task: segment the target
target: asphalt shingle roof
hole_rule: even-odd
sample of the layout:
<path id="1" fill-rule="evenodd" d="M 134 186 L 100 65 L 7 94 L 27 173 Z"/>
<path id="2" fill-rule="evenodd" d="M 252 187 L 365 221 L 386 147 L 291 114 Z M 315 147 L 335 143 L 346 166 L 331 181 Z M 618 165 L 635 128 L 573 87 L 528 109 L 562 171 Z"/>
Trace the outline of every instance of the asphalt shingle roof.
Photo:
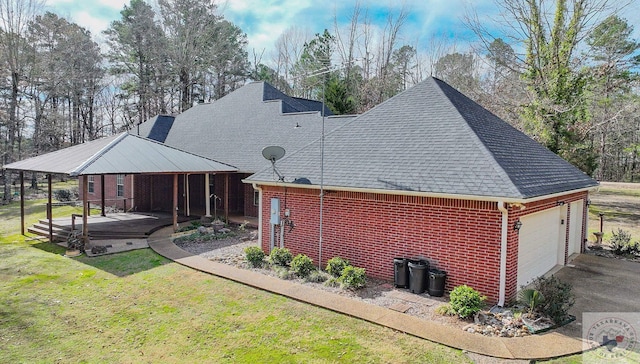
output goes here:
<path id="1" fill-rule="evenodd" d="M 238 168 L 239 172 L 253 173 L 271 164 L 263 158 L 261 152 L 264 147 L 272 145 L 283 146 L 288 153 L 301 148 L 320 137 L 322 128 L 321 103 L 303 101 L 286 95 L 264 82 L 255 82 L 246 85 L 220 99 L 208 104 L 200 104 L 176 116 L 172 126 L 166 137 L 165 144 L 174 147 L 216 160 L 223 161 Z M 325 117 L 325 130 L 331 130 L 344 123 L 349 117 Z M 140 125 L 141 135 L 148 135 L 152 126 Z"/>
<path id="2" fill-rule="evenodd" d="M 435 78 L 430 78 L 388 100 L 326 135 L 325 144 L 323 182 L 325 186 L 400 191 L 523 199 L 594 186 L 598 183 L 582 172 L 445 83 Z M 320 185 L 320 141 L 316 141 L 308 146 L 288 155 L 276 163 L 280 173 L 290 181 L 296 178 L 306 178 L 314 185 Z M 274 182 L 273 173 L 269 167 L 247 179 L 256 182 Z"/>

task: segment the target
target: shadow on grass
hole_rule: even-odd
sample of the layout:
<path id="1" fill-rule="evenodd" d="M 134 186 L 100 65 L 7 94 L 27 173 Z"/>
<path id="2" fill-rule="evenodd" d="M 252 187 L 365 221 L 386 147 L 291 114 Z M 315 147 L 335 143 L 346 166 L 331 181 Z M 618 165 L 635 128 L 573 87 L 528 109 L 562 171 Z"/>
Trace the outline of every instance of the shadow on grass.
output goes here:
<path id="1" fill-rule="evenodd" d="M 152 269 L 173 262 L 155 253 L 151 248 L 149 248 L 93 257 L 89 257 L 82 255 L 78 257 L 70 258 L 74 260 L 112 274 L 119 277 L 123 277 Z M 57 245 L 46 242 L 34 244 L 32 246 L 46 252 L 63 255 L 66 249 Z"/>

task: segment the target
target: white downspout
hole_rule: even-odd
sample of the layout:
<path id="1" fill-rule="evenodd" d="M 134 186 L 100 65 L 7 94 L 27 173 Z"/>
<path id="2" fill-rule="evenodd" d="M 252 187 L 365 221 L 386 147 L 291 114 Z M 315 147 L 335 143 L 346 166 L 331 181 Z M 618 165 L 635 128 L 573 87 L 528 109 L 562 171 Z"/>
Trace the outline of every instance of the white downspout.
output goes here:
<path id="1" fill-rule="evenodd" d="M 262 227 L 263 215 L 262 211 L 263 197 L 262 188 L 257 186 L 254 182 L 253 187 L 253 188 L 259 192 L 258 217 L 258 241 L 260 245 L 261 247 L 262 245 Z"/>
<path id="2" fill-rule="evenodd" d="M 507 256 L 507 244 L 508 222 L 508 211 L 505 205 L 504 201 L 498 201 L 497 205 L 502 214 L 501 240 L 500 257 L 499 289 L 499 297 L 498 306 L 503 307 L 505 303 L 506 287 L 506 278 Z"/>

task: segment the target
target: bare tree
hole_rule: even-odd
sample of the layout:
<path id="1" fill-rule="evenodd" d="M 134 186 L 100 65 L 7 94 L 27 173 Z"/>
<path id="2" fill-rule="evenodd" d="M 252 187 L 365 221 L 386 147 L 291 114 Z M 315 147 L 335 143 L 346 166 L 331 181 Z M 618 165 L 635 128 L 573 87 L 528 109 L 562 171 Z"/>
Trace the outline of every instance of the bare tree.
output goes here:
<path id="1" fill-rule="evenodd" d="M 2 67 L 8 72 L 9 87 L 5 113 L 7 118 L 4 124 L 2 155 L 3 165 L 14 161 L 16 149 L 21 131 L 18 105 L 20 94 L 20 83 L 22 79 L 25 64 L 28 60 L 29 45 L 26 36 L 29 22 L 39 13 L 42 5 L 40 1 L 34 0 L 0 0 L 0 43 L 2 60 Z M 4 185 L 4 200 L 11 200 L 10 182 L 3 169 Z"/>

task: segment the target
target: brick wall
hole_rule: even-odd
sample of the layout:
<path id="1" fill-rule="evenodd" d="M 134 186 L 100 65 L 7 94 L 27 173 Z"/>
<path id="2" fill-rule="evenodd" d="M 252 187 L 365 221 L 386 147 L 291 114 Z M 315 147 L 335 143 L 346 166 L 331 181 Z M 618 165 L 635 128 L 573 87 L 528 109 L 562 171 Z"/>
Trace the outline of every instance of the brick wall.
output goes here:
<path id="1" fill-rule="evenodd" d="M 393 281 L 393 257 L 423 257 L 428 259 L 432 267 L 447 271 L 447 291 L 460 284 L 467 284 L 487 295 L 492 303 L 498 301 L 499 289 L 501 215 L 496 202 L 474 201 L 365 193 L 326 191 L 324 202 L 322 265 L 330 258 L 337 256 L 349 259 L 354 265 L 365 267 L 369 276 Z M 317 262 L 319 257 L 319 191 L 287 188 L 286 193 L 281 188 L 263 187 L 263 219 L 262 248 L 268 252 L 270 241 L 270 199 L 276 197 L 280 199 L 282 217 L 286 208 L 290 209 L 290 217 L 296 227 L 290 232 L 285 228 L 285 246 L 295 254 L 305 253 Z M 555 207 L 558 198 L 532 203 L 522 210 L 517 207 L 509 207 L 509 223 L 507 249 L 507 298 L 514 298 L 516 293 L 518 245 L 518 232 L 511 228 L 517 219 L 527 214 Z M 567 204 L 578 199 L 586 199 L 586 192 L 561 197 Z M 279 228 L 276 232 L 276 246 L 279 240 Z"/>
<path id="2" fill-rule="evenodd" d="M 124 196 L 120 197 L 117 194 L 116 175 L 105 175 L 105 185 L 104 189 L 105 197 L 105 205 L 115 207 L 119 209 L 130 209 L 135 202 L 132 198 L 132 190 L 131 175 L 125 175 L 124 180 Z M 88 197 L 92 206 L 100 206 L 101 202 L 101 177 L 97 174 L 94 178 L 94 193 L 89 192 Z M 81 176 L 78 178 L 80 199 L 83 199 L 82 180 L 87 176 Z M 134 183 L 136 178 L 134 175 Z"/>

